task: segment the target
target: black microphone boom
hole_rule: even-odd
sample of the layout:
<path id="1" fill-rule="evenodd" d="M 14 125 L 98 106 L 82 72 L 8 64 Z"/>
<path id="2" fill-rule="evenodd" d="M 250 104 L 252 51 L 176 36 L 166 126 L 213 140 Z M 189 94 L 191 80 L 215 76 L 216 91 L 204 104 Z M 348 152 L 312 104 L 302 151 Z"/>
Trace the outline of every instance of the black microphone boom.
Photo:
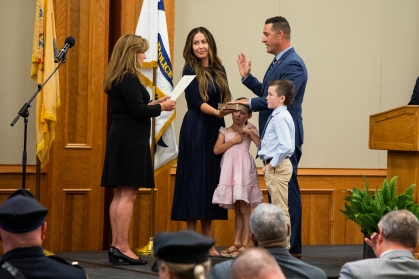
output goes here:
<path id="1" fill-rule="evenodd" d="M 68 51 L 69 48 L 73 47 L 75 43 L 75 39 L 71 36 L 70 36 L 66 38 L 64 46 L 60 51 L 56 57 L 55 56 L 54 62 L 57 63 L 63 59 Z"/>

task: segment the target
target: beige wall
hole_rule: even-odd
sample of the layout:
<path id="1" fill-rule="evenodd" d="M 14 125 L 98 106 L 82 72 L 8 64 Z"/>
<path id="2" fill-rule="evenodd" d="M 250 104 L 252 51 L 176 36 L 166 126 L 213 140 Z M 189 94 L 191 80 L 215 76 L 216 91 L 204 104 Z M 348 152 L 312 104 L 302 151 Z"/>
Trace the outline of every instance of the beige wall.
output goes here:
<path id="1" fill-rule="evenodd" d="M 182 52 L 186 36 L 191 29 L 198 26 L 207 27 L 215 37 L 220 56 L 225 66 L 234 98 L 242 96 L 251 97 L 255 96 L 241 84 L 236 62 L 238 51 L 244 51 L 252 62 L 252 73 L 262 79 L 267 67 L 274 56 L 267 54 L 261 39 L 264 20 L 272 16 L 281 15 L 287 18 L 290 23 L 292 31 L 292 44 L 305 62 L 308 69 L 309 79 L 303 106 L 303 114 L 305 133 L 305 141 L 300 167 L 319 168 L 386 168 L 386 151 L 368 150 L 368 133 L 369 115 L 406 104 L 410 99 L 415 81 L 419 74 L 419 1 L 373 0 L 369 1 L 299 0 L 267 0 L 253 1 L 231 0 L 182 0 L 176 2 L 175 43 L 175 81 L 179 80 L 183 63 Z M 185 101 L 180 100 L 177 109 L 176 130 L 178 135 L 186 108 Z M 251 122 L 257 124 L 257 113 Z M 255 154 L 254 148 L 250 151 Z"/>
<path id="2" fill-rule="evenodd" d="M 10 125 L 20 109 L 30 98 L 36 91 L 36 84 L 30 78 L 31 58 L 33 35 L 35 8 L 35 1 L 26 1 L 1 0 L 0 19 L 0 36 L 1 40 L 0 49 L 1 58 L 0 75 L 0 164 L 22 164 L 22 159 L 24 122 L 22 117 L 12 128 Z M 35 164 L 36 160 L 35 151 L 35 145 L 36 141 L 35 132 L 35 100 L 33 106 L 29 111 L 30 115 L 28 125 L 28 142 L 27 146 L 28 154 L 28 164 Z"/>
<path id="3" fill-rule="evenodd" d="M 303 107 L 305 138 L 301 167 L 320 168 L 386 168 L 386 152 L 368 149 L 368 115 L 406 104 L 409 99 L 416 79 L 419 74 L 419 0 L 369 0 L 345 0 L 341 1 L 325 0 L 312 1 L 272 0 L 247 1 L 239 0 L 177 0 L 176 5 L 175 42 L 175 81 L 179 80 L 183 63 L 182 52 L 186 36 L 191 29 L 198 26 L 205 26 L 212 32 L 217 42 L 220 56 L 226 68 L 233 97 L 254 95 L 241 84 L 236 63 L 237 52 L 244 51 L 252 62 L 252 73 L 261 79 L 272 58 L 260 41 L 264 20 L 270 16 L 283 15 L 288 19 L 292 28 L 292 44 L 305 61 L 309 72 L 309 80 Z M 23 144 L 23 122 L 21 118 L 14 128 L 9 125 L 21 107 L 32 95 L 36 89 L 34 82 L 29 78 L 34 16 L 34 1 L 8 1 L 2 1 L 0 32 L 2 40 L 0 47 L 2 62 L 0 69 L 0 164 L 20 164 Z M 35 164 L 35 111 L 33 106 L 30 110 L 28 141 L 28 164 Z M 177 136 L 186 108 L 184 99 L 180 98 L 175 125 Z M 251 122 L 257 124 L 257 112 Z M 227 116 L 227 124 L 232 123 Z M 253 155 L 256 150 L 252 148 Z"/>

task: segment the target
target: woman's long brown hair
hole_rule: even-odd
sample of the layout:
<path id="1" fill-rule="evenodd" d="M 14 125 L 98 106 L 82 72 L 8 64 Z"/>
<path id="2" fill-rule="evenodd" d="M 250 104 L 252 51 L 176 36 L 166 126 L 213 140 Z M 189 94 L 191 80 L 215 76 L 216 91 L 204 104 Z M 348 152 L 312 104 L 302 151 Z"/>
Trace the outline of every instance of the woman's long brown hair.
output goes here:
<path id="1" fill-rule="evenodd" d="M 220 90 L 220 100 L 224 103 L 232 100 L 232 96 L 230 92 L 226 75 L 222 69 L 222 63 L 217 54 L 217 49 L 215 41 L 210 31 L 203 27 L 198 27 L 191 30 L 188 34 L 183 52 L 183 56 L 185 60 L 185 67 L 190 66 L 195 72 L 199 87 L 199 92 L 202 99 L 207 102 L 209 98 L 207 91 L 209 81 L 214 88 L 216 84 Z M 200 59 L 196 57 L 193 51 L 193 38 L 198 33 L 202 33 L 206 38 L 209 46 L 208 57 L 209 59 L 208 68 L 204 67 Z M 211 74 L 211 70 L 215 73 L 215 85 Z"/>

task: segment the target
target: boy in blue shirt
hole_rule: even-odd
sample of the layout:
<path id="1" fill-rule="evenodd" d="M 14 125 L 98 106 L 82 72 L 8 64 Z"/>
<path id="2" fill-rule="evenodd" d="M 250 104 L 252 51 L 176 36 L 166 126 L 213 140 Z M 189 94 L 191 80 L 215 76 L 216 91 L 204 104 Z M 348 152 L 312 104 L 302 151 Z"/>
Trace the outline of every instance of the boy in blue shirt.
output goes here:
<path id="1" fill-rule="evenodd" d="M 293 172 L 292 165 L 289 159 L 293 154 L 295 146 L 295 126 L 291 115 L 287 109 L 287 105 L 291 105 L 294 99 L 295 91 L 293 83 L 285 79 L 281 79 L 270 82 L 266 99 L 268 108 L 273 110 L 262 133 L 261 138 L 260 149 L 257 154 L 262 160 L 264 165 L 263 170 L 267 188 L 271 197 L 271 203 L 276 206 L 282 209 L 285 215 L 287 224 L 291 227 L 288 205 L 288 183 L 290 180 Z M 290 249 L 289 236 L 287 239 L 287 248 Z"/>

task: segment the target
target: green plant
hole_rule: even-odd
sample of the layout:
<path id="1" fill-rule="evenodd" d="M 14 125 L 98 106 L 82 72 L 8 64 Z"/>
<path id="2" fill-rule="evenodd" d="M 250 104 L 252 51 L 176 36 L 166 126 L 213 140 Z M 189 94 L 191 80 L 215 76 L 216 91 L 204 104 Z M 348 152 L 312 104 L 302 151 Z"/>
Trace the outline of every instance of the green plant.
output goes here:
<path id="1" fill-rule="evenodd" d="M 352 194 L 346 197 L 345 210 L 340 210 L 347 218 L 353 221 L 361 227 L 361 231 L 370 235 L 379 230 L 377 225 L 383 215 L 391 211 L 405 209 L 411 211 L 415 216 L 419 218 L 419 204 L 415 204 L 413 191 L 416 185 L 413 184 L 407 188 L 405 192 L 397 195 L 397 176 L 393 177 L 389 183 L 387 179 L 384 180 L 381 190 L 379 190 L 377 186 L 373 195 L 370 194 L 368 182 L 367 178 L 364 175 L 364 189 L 353 188 Z"/>

